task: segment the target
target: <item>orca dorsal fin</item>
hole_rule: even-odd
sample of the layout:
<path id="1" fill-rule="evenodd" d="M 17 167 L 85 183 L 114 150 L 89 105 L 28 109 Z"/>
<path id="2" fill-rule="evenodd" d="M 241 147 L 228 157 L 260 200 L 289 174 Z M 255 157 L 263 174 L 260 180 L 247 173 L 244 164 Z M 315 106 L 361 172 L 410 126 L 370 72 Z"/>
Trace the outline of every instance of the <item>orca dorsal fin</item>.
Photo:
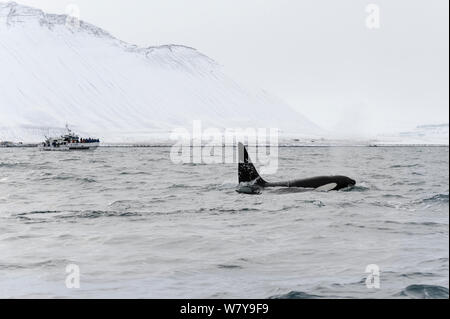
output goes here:
<path id="1" fill-rule="evenodd" d="M 263 186 L 267 183 L 260 177 L 260 176 L 250 159 L 246 148 L 243 144 L 239 142 L 238 145 L 238 175 L 239 183 L 246 182 L 253 182 L 258 185 Z"/>

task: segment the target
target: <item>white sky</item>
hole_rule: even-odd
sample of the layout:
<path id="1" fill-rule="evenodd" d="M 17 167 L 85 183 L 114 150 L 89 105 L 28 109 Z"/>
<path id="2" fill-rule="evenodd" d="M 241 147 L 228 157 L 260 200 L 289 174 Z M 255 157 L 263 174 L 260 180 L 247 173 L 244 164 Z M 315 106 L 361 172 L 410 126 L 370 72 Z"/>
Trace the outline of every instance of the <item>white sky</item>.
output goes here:
<path id="1" fill-rule="evenodd" d="M 324 128 L 347 130 L 362 133 L 409 129 L 418 124 L 449 123 L 449 88 L 449 4 L 448 0 L 268 0 L 19 0 L 15 2 L 40 8 L 50 13 L 65 13 L 66 4 L 76 4 L 80 9 L 81 19 L 103 28 L 122 40 L 142 46 L 166 44 L 182 44 L 194 47 L 223 65 L 226 72 L 238 81 L 263 89 L 285 100 L 293 107 Z M 380 6 L 380 29 L 366 28 L 366 6 L 369 2 Z"/>

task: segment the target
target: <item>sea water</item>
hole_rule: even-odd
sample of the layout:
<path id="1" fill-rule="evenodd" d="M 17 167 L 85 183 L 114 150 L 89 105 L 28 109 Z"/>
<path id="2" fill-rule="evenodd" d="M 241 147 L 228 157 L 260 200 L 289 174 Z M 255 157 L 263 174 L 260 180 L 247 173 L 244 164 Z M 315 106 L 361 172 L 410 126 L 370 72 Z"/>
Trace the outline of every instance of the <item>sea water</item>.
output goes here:
<path id="1" fill-rule="evenodd" d="M 279 149 L 279 167 L 276 174 L 263 177 L 270 181 L 334 174 L 346 175 L 358 181 L 356 186 L 347 190 L 324 192 L 311 190 L 278 188 L 263 189 L 259 195 L 237 194 L 237 164 L 175 164 L 170 159 L 170 148 L 159 147 L 139 148 L 102 147 L 95 151 L 77 152 L 42 152 L 36 149 L 0 148 L 0 297 L 145 298 L 448 298 L 449 274 L 449 147 L 284 147 Z M 79 289 L 67 282 L 74 265 L 78 271 Z"/>

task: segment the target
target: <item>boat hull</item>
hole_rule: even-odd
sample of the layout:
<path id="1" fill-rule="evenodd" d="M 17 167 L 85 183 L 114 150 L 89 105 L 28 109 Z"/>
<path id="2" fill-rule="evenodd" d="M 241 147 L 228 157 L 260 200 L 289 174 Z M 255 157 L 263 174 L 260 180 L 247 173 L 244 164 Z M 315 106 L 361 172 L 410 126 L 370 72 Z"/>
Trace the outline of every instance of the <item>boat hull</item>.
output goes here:
<path id="1" fill-rule="evenodd" d="M 39 146 L 39 149 L 42 151 L 69 151 L 69 148 L 65 146 L 54 147 L 52 146 Z"/>
<path id="2" fill-rule="evenodd" d="M 97 142 L 93 142 L 95 143 L 71 143 L 66 145 L 54 146 L 39 146 L 40 150 L 45 151 L 64 151 L 85 150 L 94 150 L 98 148 L 99 147 L 99 143 Z"/>
<path id="3" fill-rule="evenodd" d="M 99 147 L 99 143 L 98 142 L 94 142 L 92 143 L 72 143 L 67 146 L 69 146 L 69 150 L 94 150 Z"/>

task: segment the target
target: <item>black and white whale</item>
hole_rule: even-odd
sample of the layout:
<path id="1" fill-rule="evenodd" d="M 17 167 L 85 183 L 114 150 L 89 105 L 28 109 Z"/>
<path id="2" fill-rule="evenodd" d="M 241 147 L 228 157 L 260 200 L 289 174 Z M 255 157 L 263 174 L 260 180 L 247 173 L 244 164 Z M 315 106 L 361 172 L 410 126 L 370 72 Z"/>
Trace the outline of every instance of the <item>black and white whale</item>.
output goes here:
<path id="1" fill-rule="evenodd" d="M 337 176 L 320 176 L 302 179 L 297 179 L 285 181 L 273 182 L 266 182 L 259 174 L 249 158 L 248 152 L 243 144 L 239 142 L 238 147 L 239 160 L 238 167 L 238 175 L 240 187 L 237 191 L 239 192 L 252 194 L 259 193 L 261 187 L 288 187 L 311 188 L 322 191 L 338 190 L 356 185 L 356 181 L 346 176 L 335 175 Z"/>

